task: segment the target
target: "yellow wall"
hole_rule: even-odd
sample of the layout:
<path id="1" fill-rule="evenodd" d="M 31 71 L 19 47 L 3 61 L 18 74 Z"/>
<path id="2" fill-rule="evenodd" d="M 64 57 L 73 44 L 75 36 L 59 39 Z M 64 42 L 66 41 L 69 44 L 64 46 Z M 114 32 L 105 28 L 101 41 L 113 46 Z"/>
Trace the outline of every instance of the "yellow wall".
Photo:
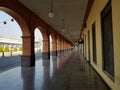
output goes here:
<path id="1" fill-rule="evenodd" d="M 102 49 L 101 32 L 101 16 L 100 14 L 103 9 L 107 3 L 109 1 L 107 0 L 94 0 L 94 2 L 88 18 L 87 21 L 87 26 L 84 30 L 83 32 L 85 36 L 86 34 L 86 51 L 87 53 L 85 57 L 88 59 L 88 30 L 90 30 L 90 58 L 91 62 L 90 62 L 91 64 L 95 69 L 101 76 L 104 80 L 112 89 L 113 90 L 120 90 L 120 0 L 112 0 L 112 13 L 113 29 L 113 34 L 114 56 L 114 70 L 115 72 L 114 81 L 110 79 L 110 77 L 106 74 L 103 72 L 102 67 Z M 92 25 L 95 21 L 96 27 L 96 44 L 97 60 L 97 65 L 96 65 L 93 63 L 92 52 L 93 54 L 92 49 L 92 29 L 91 31 Z"/>

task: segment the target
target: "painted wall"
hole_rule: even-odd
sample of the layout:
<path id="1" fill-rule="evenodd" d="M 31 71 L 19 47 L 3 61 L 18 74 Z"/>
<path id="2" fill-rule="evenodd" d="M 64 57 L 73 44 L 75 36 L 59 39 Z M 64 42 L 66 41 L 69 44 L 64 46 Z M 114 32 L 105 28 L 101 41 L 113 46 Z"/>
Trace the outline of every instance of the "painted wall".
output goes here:
<path id="1" fill-rule="evenodd" d="M 114 55 L 114 69 L 115 73 L 114 80 L 113 80 L 106 74 L 105 73 L 103 70 L 102 61 L 102 47 L 101 30 L 101 16 L 100 14 L 103 9 L 107 3 L 109 1 L 107 0 L 94 0 L 94 2 L 91 10 L 86 23 L 87 25 L 87 26 L 83 31 L 85 37 L 86 35 L 86 49 L 83 50 L 86 50 L 86 54 L 85 55 L 87 56 L 85 56 L 88 61 L 88 30 L 90 30 L 90 60 L 91 60 L 90 62 L 91 64 L 100 75 L 106 83 L 110 86 L 112 90 L 120 90 L 120 47 L 119 49 L 120 45 L 120 0 L 111 0 L 112 2 L 112 15 L 113 31 L 113 39 Z M 96 27 L 96 44 L 97 60 L 97 64 L 96 66 L 93 62 L 93 60 L 92 53 L 93 55 L 92 48 L 92 25 L 95 21 Z"/>

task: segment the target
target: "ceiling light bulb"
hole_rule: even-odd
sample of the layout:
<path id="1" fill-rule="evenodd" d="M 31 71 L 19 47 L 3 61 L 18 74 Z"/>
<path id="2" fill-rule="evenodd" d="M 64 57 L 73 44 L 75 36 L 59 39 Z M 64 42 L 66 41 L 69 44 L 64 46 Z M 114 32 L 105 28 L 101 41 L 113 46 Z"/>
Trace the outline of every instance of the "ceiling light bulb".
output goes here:
<path id="1" fill-rule="evenodd" d="M 62 31 L 64 32 L 65 30 L 63 27 Z"/>
<path id="2" fill-rule="evenodd" d="M 71 40 L 71 37 L 68 38 Z"/>
<path id="3" fill-rule="evenodd" d="M 66 35 L 66 37 L 69 37 L 69 35 Z"/>
<path id="4" fill-rule="evenodd" d="M 80 38 L 80 43 L 82 41 Z"/>
<path id="5" fill-rule="evenodd" d="M 54 12 L 52 11 L 49 12 L 49 17 L 52 18 L 55 16 Z"/>

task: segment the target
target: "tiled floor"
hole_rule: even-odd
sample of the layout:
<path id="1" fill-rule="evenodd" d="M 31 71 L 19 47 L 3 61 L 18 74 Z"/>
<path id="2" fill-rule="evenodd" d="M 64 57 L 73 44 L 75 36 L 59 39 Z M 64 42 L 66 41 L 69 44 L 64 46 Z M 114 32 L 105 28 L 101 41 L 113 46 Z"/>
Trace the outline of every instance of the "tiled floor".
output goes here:
<path id="1" fill-rule="evenodd" d="M 61 55 L 57 57 L 53 57 L 49 60 L 41 60 L 41 59 L 36 61 L 36 66 L 34 67 L 17 67 L 4 72 L 0 73 L 0 90 L 109 90 L 105 84 L 96 73 L 89 65 L 86 61 L 82 59 L 78 53 L 79 52 L 70 52 L 63 55 Z"/>

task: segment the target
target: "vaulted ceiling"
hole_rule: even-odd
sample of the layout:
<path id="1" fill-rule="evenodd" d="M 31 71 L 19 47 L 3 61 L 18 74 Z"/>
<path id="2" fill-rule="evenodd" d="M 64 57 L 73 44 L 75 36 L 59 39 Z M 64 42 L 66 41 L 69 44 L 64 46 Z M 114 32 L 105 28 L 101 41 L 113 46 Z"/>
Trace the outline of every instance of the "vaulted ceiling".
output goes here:
<path id="1" fill-rule="evenodd" d="M 47 23 L 52 26 L 55 30 L 64 36 L 65 38 L 74 43 L 79 40 L 80 34 L 80 30 L 81 32 L 84 17 L 88 1 L 89 0 L 53 0 L 53 10 L 55 14 L 55 17 L 51 18 L 48 15 L 49 11 L 50 13 L 51 7 L 51 0 L 18 0 L 22 3 L 27 7 L 34 12 L 42 19 Z M 63 25 L 65 26 L 65 31 L 62 31 Z M 64 22 L 63 20 L 64 18 Z"/>

